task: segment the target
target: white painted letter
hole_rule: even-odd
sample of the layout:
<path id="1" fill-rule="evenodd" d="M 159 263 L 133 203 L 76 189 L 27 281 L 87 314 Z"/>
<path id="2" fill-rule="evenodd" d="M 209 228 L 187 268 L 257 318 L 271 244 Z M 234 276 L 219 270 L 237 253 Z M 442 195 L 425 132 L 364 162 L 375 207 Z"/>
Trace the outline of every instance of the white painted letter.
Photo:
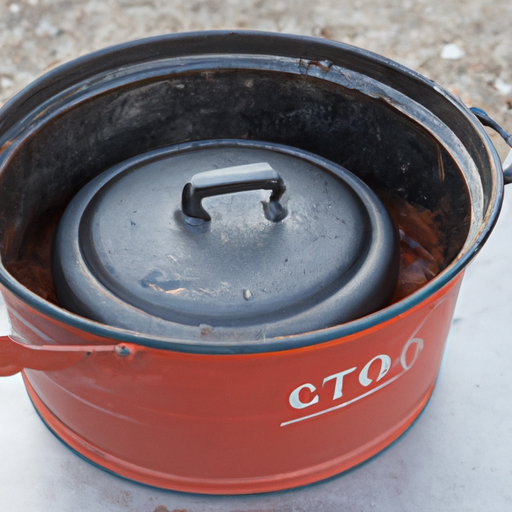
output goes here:
<path id="1" fill-rule="evenodd" d="M 388 355 L 382 354 L 384 355 L 379 355 L 370 360 L 361 371 L 359 375 L 359 380 L 360 384 L 366 387 L 372 383 L 372 379 L 369 378 L 368 375 L 369 370 L 373 362 L 380 360 L 381 364 L 379 373 L 376 379 L 377 382 L 383 378 L 386 374 L 390 368 L 391 364 L 391 359 Z"/>
<path id="2" fill-rule="evenodd" d="M 317 389 L 311 384 L 307 383 L 298 387 L 290 393 L 289 402 L 292 407 L 296 409 L 302 409 L 312 405 L 319 402 L 319 398 L 317 394 L 308 402 L 302 402 L 299 395 L 302 389 L 309 389 L 312 393 Z"/>
<path id="3" fill-rule="evenodd" d="M 415 362 L 423 348 L 423 343 L 424 345 L 423 339 L 417 338 L 411 338 L 407 342 L 402 351 L 400 359 L 401 364 L 404 370 L 409 370 Z M 408 365 L 406 360 L 407 354 L 409 347 L 415 342 L 416 347 L 412 361 Z"/>
<path id="4" fill-rule="evenodd" d="M 343 386 L 343 377 L 348 374 L 356 370 L 356 366 L 352 368 L 333 375 L 326 377 L 323 382 L 322 387 L 324 387 L 326 382 L 335 379 L 335 387 L 333 396 L 333 400 L 337 399 L 343 396 L 342 390 Z"/>

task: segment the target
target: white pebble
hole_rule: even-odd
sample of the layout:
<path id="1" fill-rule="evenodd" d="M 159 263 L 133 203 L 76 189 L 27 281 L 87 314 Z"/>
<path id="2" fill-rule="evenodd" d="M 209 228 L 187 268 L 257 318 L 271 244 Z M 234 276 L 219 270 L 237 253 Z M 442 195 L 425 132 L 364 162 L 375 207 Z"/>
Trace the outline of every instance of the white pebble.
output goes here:
<path id="1" fill-rule="evenodd" d="M 447 44 L 443 47 L 440 55 L 442 59 L 453 60 L 457 60 L 461 58 L 465 55 L 465 52 L 455 44 L 451 43 Z"/>
<path id="2" fill-rule="evenodd" d="M 14 83 L 11 79 L 6 77 L 2 77 L 0 80 L 0 87 L 3 89 L 7 89 L 11 87 Z"/>
<path id="3" fill-rule="evenodd" d="M 48 21 L 46 19 L 42 19 L 39 23 L 35 30 L 35 33 L 40 36 L 54 36 L 58 35 L 60 31 L 59 28 L 53 25 Z"/>
<path id="4" fill-rule="evenodd" d="M 11 13 L 19 13 L 20 11 L 20 6 L 18 4 L 14 3 L 13 3 L 9 5 L 9 9 Z"/>
<path id="5" fill-rule="evenodd" d="M 512 92 L 512 85 L 506 82 L 500 78 L 499 77 L 494 80 L 493 84 L 498 91 L 503 95 L 507 95 Z"/>

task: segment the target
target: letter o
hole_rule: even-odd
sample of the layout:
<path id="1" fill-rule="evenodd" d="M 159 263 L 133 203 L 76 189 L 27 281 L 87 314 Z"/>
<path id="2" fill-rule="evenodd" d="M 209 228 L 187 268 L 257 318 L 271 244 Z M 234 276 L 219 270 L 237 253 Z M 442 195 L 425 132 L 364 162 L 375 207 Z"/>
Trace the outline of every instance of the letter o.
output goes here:
<path id="1" fill-rule="evenodd" d="M 389 370 L 391 365 L 391 359 L 387 354 L 382 354 L 375 357 L 369 361 L 361 371 L 359 375 L 359 380 L 360 384 L 366 387 L 371 384 L 372 380 L 368 376 L 368 372 L 372 363 L 378 360 L 382 361 L 379 373 L 376 379 L 377 382 L 385 376 Z"/>
<path id="2" fill-rule="evenodd" d="M 400 359 L 401 364 L 404 370 L 409 370 L 414 364 L 423 348 L 424 344 L 423 339 L 419 338 L 411 338 L 405 345 L 402 351 Z M 407 353 L 409 348 L 413 343 L 416 344 L 416 347 L 412 361 L 408 365 L 406 359 Z"/>

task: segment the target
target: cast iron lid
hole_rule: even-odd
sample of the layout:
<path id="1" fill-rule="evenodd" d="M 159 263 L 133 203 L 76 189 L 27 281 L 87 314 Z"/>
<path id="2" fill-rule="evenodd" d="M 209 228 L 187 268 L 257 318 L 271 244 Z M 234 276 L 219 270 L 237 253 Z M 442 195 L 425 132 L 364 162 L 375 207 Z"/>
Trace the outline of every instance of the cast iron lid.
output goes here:
<path id="1" fill-rule="evenodd" d="M 222 339 L 246 341 L 307 332 L 342 323 L 372 312 L 388 304 L 396 283 L 399 259 L 396 232 L 386 211 L 374 193 L 362 181 L 337 164 L 295 148 L 255 141 L 215 140 L 174 145 L 137 156 L 107 170 L 86 185 L 69 204 L 59 226 L 54 245 L 53 272 L 59 300 L 69 310 L 107 324 L 144 333 L 191 340 Z"/>

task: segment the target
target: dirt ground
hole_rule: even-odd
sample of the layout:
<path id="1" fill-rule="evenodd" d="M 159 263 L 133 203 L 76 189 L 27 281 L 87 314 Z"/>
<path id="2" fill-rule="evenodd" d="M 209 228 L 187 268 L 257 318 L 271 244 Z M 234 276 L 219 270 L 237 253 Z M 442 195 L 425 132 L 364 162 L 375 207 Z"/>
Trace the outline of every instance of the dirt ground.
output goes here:
<path id="1" fill-rule="evenodd" d="M 510 132 L 512 127 L 512 0 L 222 0 L 0 0 L 0 105 L 42 73 L 64 62 L 103 47 L 139 38 L 171 32 L 231 28 L 264 30 L 317 36 L 349 43 L 375 52 L 397 61 L 427 76 L 459 96 L 469 106 L 478 106 L 485 109 Z M 492 138 L 503 158 L 509 150 L 494 133 Z"/>

